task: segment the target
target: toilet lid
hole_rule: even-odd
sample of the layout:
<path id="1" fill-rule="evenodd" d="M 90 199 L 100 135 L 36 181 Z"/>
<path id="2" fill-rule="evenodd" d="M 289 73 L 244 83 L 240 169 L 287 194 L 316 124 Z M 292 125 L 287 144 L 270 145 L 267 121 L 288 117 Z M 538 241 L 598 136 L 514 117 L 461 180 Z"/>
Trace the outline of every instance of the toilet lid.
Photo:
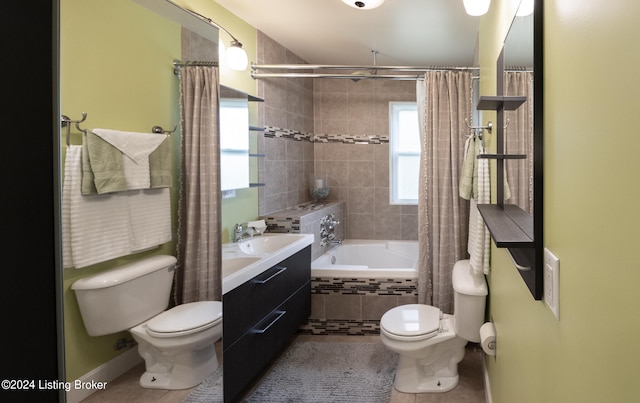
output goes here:
<path id="1" fill-rule="evenodd" d="M 382 330 L 391 338 L 419 340 L 431 338 L 437 334 L 440 326 L 440 319 L 441 313 L 440 309 L 428 305 L 420 304 L 410 304 L 396 307 L 388 311 L 382 316 L 380 324 Z"/>
<path id="2" fill-rule="evenodd" d="M 185 335 L 197 332 L 214 326 L 222 320 L 222 303 L 219 301 L 202 301 L 179 305 L 161 313 L 147 322 L 147 333 L 153 336 L 160 337 L 173 337 L 177 335 Z"/>

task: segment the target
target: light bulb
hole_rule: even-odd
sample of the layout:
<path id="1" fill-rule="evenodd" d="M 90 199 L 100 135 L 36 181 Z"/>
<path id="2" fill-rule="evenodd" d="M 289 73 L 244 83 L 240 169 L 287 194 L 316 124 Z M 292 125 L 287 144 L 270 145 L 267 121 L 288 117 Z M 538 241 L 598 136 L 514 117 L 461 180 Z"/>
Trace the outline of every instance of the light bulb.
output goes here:
<path id="1" fill-rule="evenodd" d="M 490 4 L 490 0 L 463 0 L 464 7 L 468 15 L 473 16 L 479 16 L 483 15 L 488 11 Z"/>
<path id="2" fill-rule="evenodd" d="M 226 62 L 229 67 L 234 70 L 242 71 L 246 70 L 248 63 L 248 57 L 241 44 L 237 40 L 233 40 L 229 46 L 226 51 Z"/>

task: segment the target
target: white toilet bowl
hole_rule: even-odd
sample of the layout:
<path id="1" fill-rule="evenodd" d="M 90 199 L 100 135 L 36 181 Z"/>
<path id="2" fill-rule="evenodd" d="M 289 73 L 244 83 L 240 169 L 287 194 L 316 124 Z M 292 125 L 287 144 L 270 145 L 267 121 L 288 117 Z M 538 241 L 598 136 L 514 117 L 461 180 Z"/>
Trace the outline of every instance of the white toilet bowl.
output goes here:
<path id="1" fill-rule="evenodd" d="M 457 365 L 463 358 L 467 341 L 456 336 L 454 329 L 453 316 L 442 315 L 439 309 L 426 305 L 413 304 L 396 307 L 384 314 L 381 320 L 381 340 L 386 347 L 400 355 L 394 385 L 397 390 L 406 393 L 446 392 L 454 388 L 458 383 L 459 379 Z M 418 320 L 406 320 L 412 317 Z"/>
<path id="2" fill-rule="evenodd" d="M 147 388 L 170 389 L 183 389 L 192 387 L 200 383 L 218 367 L 218 363 L 214 343 L 222 337 L 222 303 L 218 301 L 203 301 L 180 305 L 163 312 L 147 321 L 129 329 L 132 335 L 138 344 L 138 352 L 145 359 L 146 370 L 140 379 L 140 386 Z"/>
<path id="3" fill-rule="evenodd" d="M 423 393 L 446 392 L 454 388 L 458 384 L 459 378 L 457 366 L 464 357 L 467 341 L 479 342 L 479 329 L 483 322 L 487 290 L 486 282 L 482 274 L 477 274 L 472 271 L 468 260 L 456 262 L 453 271 L 452 281 L 454 290 L 455 315 L 443 314 L 438 308 L 423 304 L 412 304 L 399 306 L 391 309 L 383 315 L 380 322 L 381 340 L 386 347 L 400 355 L 394 385 L 397 390 L 406 393 Z"/>
<path id="4" fill-rule="evenodd" d="M 145 359 L 146 371 L 140 379 L 140 386 L 147 388 L 176 389 L 190 388 L 201 382 L 219 366 L 214 343 L 222 337 L 222 303 L 218 301 L 206 301 L 187 303 L 168 309 L 175 268 L 176 258 L 168 255 L 156 255 L 109 270 L 78 279 L 71 286 L 75 293 L 86 330 L 89 336 L 100 336 L 128 330 L 138 344 L 139 354 Z"/>

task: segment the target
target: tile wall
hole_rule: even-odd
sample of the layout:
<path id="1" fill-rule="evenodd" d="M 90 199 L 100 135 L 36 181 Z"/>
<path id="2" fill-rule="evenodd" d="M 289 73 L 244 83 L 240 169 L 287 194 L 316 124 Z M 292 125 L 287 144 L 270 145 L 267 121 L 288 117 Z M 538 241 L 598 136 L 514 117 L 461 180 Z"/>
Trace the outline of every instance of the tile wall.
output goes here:
<path id="1" fill-rule="evenodd" d="M 417 240 L 417 206 L 397 206 L 389 204 L 389 150 L 388 146 L 389 124 L 388 104 L 392 101 L 415 101 L 415 81 L 363 80 L 299 79 L 275 78 L 258 80 L 258 95 L 266 101 L 260 105 L 261 125 L 303 132 L 311 135 L 301 139 L 258 136 L 258 150 L 265 153 L 259 168 L 260 181 L 266 184 L 260 191 L 259 213 L 263 215 L 288 208 L 310 200 L 308 185 L 310 173 L 327 173 L 331 192 L 328 200 L 344 201 L 348 232 L 345 238 L 356 239 L 390 239 Z M 259 31 L 258 36 L 258 64 L 285 64 L 304 63 L 304 61 Z"/>

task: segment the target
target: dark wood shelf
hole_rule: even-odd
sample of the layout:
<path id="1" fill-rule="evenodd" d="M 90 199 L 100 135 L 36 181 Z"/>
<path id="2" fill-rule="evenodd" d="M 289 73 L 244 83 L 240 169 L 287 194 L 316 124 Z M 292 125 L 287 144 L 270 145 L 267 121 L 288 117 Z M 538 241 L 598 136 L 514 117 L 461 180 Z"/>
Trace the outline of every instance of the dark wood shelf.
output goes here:
<path id="1" fill-rule="evenodd" d="M 476 157 L 479 159 L 504 159 L 502 160 L 509 159 L 526 159 L 527 157 L 526 155 L 522 154 L 480 154 Z"/>
<path id="2" fill-rule="evenodd" d="M 249 131 L 264 131 L 265 129 L 264 127 L 250 126 L 249 127 Z"/>
<path id="3" fill-rule="evenodd" d="M 501 108 L 505 110 L 515 110 L 525 102 L 526 102 L 526 96 L 481 96 L 478 103 L 477 108 L 479 110 L 497 110 Z"/>
<path id="4" fill-rule="evenodd" d="M 515 205 L 479 204 L 478 208 L 497 247 L 505 248 L 534 248 L 533 231 L 533 220 L 532 216 Z"/>

